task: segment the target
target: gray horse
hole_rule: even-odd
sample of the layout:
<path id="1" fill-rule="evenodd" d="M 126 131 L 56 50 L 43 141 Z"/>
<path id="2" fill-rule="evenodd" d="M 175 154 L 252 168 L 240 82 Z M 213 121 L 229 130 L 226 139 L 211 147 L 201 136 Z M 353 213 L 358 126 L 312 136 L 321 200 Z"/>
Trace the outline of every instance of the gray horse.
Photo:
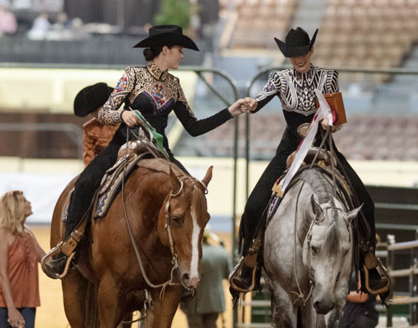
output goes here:
<path id="1" fill-rule="evenodd" d="M 266 230 L 265 236 L 264 259 L 266 281 L 272 296 L 272 313 L 275 327 L 286 328 L 294 328 L 298 327 L 309 328 L 321 327 L 325 324 L 327 328 L 338 327 L 338 323 L 342 313 L 348 291 L 348 285 L 352 264 L 352 255 L 353 239 L 351 222 L 358 214 L 360 207 L 349 212 L 340 191 L 334 196 L 332 179 L 314 167 L 303 171 L 289 188 Z"/>

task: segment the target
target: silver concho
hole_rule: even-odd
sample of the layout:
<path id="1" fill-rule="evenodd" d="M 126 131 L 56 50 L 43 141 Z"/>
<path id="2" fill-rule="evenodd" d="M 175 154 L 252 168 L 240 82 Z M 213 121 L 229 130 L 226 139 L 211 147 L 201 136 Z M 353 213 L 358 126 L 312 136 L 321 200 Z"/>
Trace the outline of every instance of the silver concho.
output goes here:
<path id="1" fill-rule="evenodd" d="M 299 125 L 297 129 L 297 133 L 302 137 L 306 137 L 307 135 L 310 123 L 304 123 L 300 125 Z"/>

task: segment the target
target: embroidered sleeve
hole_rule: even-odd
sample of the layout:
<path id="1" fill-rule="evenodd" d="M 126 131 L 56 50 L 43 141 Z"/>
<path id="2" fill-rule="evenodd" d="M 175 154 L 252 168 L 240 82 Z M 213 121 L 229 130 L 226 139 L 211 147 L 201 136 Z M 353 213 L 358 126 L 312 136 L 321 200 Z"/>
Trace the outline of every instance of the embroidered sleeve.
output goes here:
<path id="1" fill-rule="evenodd" d="M 188 103 L 183 91 L 178 78 L 176 78 L 175 81 L 178 85 L 178 95 L 177 101 L 178 103 L 182 103 L 187 111 L 189 112 L 190 116 L 194 117 L 195 119 L 195 116 L 192 110 L 188 104 Z"/>
<path id="2" fill-rule="evenodd" d="M 135 71 L 133 67 L 129 67 L 125 69 L 125 72 L 117 84 L 114 90 L 106 102 L 103 106 L 99 111 L 98 118 L 99 122 L 103 124 L 115 125 L 121 122 L 121 114 L 125 108 L 121 107 L 121 106 L 127 96 L 131 93 L 134 88 L 135 80 Z"/>
<path id="3" fill-rule="evenodd" d="M 182 90 L 179 82 L 178 85 L 178 98 L 176 102 L 174 110 L 176 115 L 188 133 L 192 136 L 198 136 L 203 134 L 214 129 L 229 120 L 232 116 L 227 108 L 209 117 L 204 119 L 198 120 L 189 106 Z"/>
<path id="4" fill-rule="evenodd" d="M 339 91 L 338 74 L 338 72 L 333 70 L 329 70 L 327 73 L 326 86 L 325 84 L 326 89 L 326 93 L 334 93 Z"/>
<path id="5" fill-rule="evenodd" d="M 257 107 L 255 111 L 252 112 L 254 113 L 258 111 L 266 105 L 273 97 L 277 95 L 280 89 L 281 81 L 280 82 L 280 77 L 278 72 L 272 72 L 270 75 L 266 84 L 256 97 L 255 99 L 257 102 Z"/>

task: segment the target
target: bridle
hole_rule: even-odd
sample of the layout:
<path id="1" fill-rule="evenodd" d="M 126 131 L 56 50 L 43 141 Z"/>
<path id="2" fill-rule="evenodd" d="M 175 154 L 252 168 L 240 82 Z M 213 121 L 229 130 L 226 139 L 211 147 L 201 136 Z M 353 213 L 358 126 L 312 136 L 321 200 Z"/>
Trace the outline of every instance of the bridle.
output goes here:
<path id="1" fill-rule="evenodd" d="M 170 222 L 170 205 L 171 199 L 179 196 L 183 190 L 184 186 L 184 180 L 188 180 L 192 182 L 193 186 L 193 190 L 197 187 L 195 182 L 199 182 L 204 188 L 206 195 L 207 191 L 207 187 L 200 181 L 192 177 L 188 176 L 184 176 L 179 178 L 180 186 L 179 190 L 175 193 L 171 192 L 165 205 L 165 224 L 164 226 L 167 230 L 170 245 L 170 249 L 173 257 L 172 260 L 173 267 L 172 270 L 172 274 L 178 267 L 178 258 L 175 247 L 172 234 Z"/>
<path id="2" fill-rule="evenodd" d="M 160 298 L 164 297 L 165 290 L 167 286 L 180 285 L 180 284 L 174 282 L 174 271 L 179 268 L 178 261 L 178 256 L 175 247 L 170 222 L 170 203 L 171 199 L 179 196 L 184 188 L 184 183 L 183 181 L 187 179 L 191 181 L 193 185 L 193 191 L 197 186 L 196 182 L 200 183 L 204 190 L 205 195 L 208 192 L 207 187 L 204 183 L 190 176 L 185 175 L 181 177 L 177 177 L 180 182 L 180 189 L 175 193 L 171 192 L 165 205 L 165 226 L 168 235 L 172 257 L 171 261 L 172 265 L 170 273 L 170 279 L 162 284 L 155 284 L 150 281 L 144 267 L 142 259 L 135 241 L 126 210 L 124 194 L 124 187 L 125 179 L 122 179 L 122 186 L 121 191 L 124 216 L 132 245 L 134 249 L 138 264 L 145 281 L 148 286 L 152 288 L 157 288 L 162 287 Z M 133 131 L 127 128 L 128 134 L 127 132 L 126 142 L 129 143 L 129 133 Z M 126 147 L 126 154 L 128 150 L 128 147 Z M 136 136 L 138 140 L 140 136 Z"/>
<path id="3" fill-rule="evenodd" d="M 170 222 L 170 205 L 171 199 L 179 196 L 182 192 L 184 188 L 184 180 L 190 180 L 193 185 L 193 190 L 197 187 L 196 182 L 199 182 L 204 188 L 206 194 L 207 192 L 207 187 L 200 181 L 192 177 L 188 176 L 183 177 L 179 178 L 180 183 L 180 187 L 178 191 L 174 193 L 172 190 L 164 206 L 165 210 L 165 222 L 164 226 L 167 231 L 172 257 L 171 261 L 172 267 L 170 273 L 170 279 L 163 283 L 159 284 L 155 284 L 151 282 L 145 270 L 142 259 L 135 241 L 133 234 L 132 229 L 130 225 L 127 213 L 124 198 L 124 190 L 122 184 L 122 201 L 124 213 L 124 217 L 126 222 L 132 245 L 134 249 L 139 267 L 146 283 L 149 287 L 154 288 L 158 288 L 162 287 L 160 298 L 164 297 L 165 290 L 167 286 L 180 285 L 180 283 L 174 282 L 174 272 L 179 268 L 178 261 L 178 256 L 175 247 Z"/>

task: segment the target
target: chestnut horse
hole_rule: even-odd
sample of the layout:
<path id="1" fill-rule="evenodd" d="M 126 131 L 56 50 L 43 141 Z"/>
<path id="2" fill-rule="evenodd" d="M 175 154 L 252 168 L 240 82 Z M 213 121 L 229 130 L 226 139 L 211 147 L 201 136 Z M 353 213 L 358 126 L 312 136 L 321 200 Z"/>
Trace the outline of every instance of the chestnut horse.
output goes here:
<path id="1" fill-rule="evenodd" d="M 115 198 L 105 218 L 91 219 L 90 238 L 85 237 L 85 245 L 79 245 L 77 265 L 62 280 L 65 313 L 72 328 L 85 327 L 116 328 L 122 320 L 125 311 L 131 311 L 128 299 L 136 291 L 148 289 L 154 302 L 154 318 L 149 325 L 161 328 L 170 327 L 180 301 L 182 288 L 196 289 L 199 279 L 199 263 L 201 256 L 201 242 L 205 226 L 209 219 L 205 195 L 206 187 L 212 178 L 212 167 L 209 168 L 202 182 L 184 173 L 171 163 L 160 159 L 149 159 L 143 161 L 155 161 L 145 167 L 139 166 L 131 175 L 122 189 Z M 55 246 L 62 239 L 64 232 L 63 212 L 70 198 L 70 194 L 76 180 L 76 177 L 65 189 L 61 195 L 54 210 L 51 228 L 51 246 Z M 158 166 L 163 168 L 154 170 L 150 168 Z M 95 310 L 91 305 L 98 305 Z M 88 295 L 93 294 L 92 301 Z"/>

